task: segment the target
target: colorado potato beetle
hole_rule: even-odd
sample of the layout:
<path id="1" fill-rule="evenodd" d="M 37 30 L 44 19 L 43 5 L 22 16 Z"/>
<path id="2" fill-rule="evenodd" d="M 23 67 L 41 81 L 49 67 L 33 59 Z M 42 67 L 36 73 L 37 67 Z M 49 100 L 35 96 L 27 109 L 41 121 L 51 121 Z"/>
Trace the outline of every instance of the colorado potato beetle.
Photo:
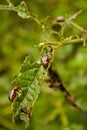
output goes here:
<path id="1" fill-rule="evenodd" d="M 56 19 L 57 22 L 64 22 L 65 20 L 66 19 L 62 16 L 58 16 Z"/>
<path id="2" fill-rule="evenodd" d="M 63 16 L 59 16 L 53 20 L 53 24 L 63 22 L 65 21 L 65 18 Z"/>
<path id="3" fill-rule="evenodd" d="M 42 57 L 41 62 L 41 63 L 43 66 L 44 67 L 48 67 L 50 61 L 52 56 L 51 52 L 48 52 L 46 56 Z"/>
<path id="4" fill-rule="evenodd" d="M 11 102 L 13 102 L 17 95 L 17 90 L 18 92 L 19 88 L 20 87 L 16 86 L 15 87 L 14 86 L 10 92 L 9 91 L 8 97 Z"/>
<path id="5" fill-rule="evenodd" d="M 41 63 L 43 66 L 43 67 L 47 67 L 48 65 L 48 60 L 47 56 L 44 56 L 43 58 L 42 56 Z"/>

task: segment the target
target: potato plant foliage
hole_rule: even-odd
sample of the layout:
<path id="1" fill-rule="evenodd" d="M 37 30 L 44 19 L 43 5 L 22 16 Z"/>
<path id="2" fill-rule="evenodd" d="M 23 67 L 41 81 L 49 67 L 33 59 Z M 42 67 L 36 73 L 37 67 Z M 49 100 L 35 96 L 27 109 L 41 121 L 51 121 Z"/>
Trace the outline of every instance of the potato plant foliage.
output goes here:
<path id="1" fill-rule="evenodd" d="M 36 100 L 37 99 L 40 92 L 40 88 L 44 80 L 47 73 L 47 68 L 45 68 L 41 65 L 40 61 L 35 63 L 31 63 L 31 59 L 30 56 L 27 56 L 25 60 L 23 65 L 22 66 L 19 74 L 15 76 L 14 77 L 12 81 L 13 86 L 18 86 L 19 88 L 18 96 L 17 96 L 16 100 L 14 100 L 13 104 L 13 108 L 15 116 L 18 116 L 16 115 L 20 114 L 20 119 L 24 120 L 27 126 L 29 123 L 29 121 L 31 117 L 32 112 L 32 108 Z M 42 50 L 47 50 L 46 48 Z"/>
<path id="2" fill-rule="evenodd" d="M 61 79 L 58 73 L 52 65 L 53 56 L 56 50 L 61 46 L 71 44 L 81 44 L 81 43 L 85 46 L 87 39 L 87 31 L 75 23 L 74 20 L 82 11 L 82 10 L 79 11 L 75 14 L 71 16 L 69 16 L 66 20 L 63 16 L 59 16 L 59 17 L 54 19 L 52 23 L 51 27 L 49 30 L 45 25 L 45 21 L 46 23 L 49 18 L 49 17 L 46 18 L 42 21 L 38 20 L 38 17 L 34 14 L 32 12 L 28 11 L 28 8 L 25 2 L 23 1 L 18 5 L 16 6 L 8 0 L 8 5 L 0 5 L 0 10 L 9 10 L 17 12 L 18 16 L 19 16 L 24 19 L 32 18 L 33 20 L 37 22 L 38 26 L 40 26 L 43 32 L 44 32 L 48 33 L 49 37 L 49 41 L 39 43 L 38 47 L 41 53 L 40 60 L 33 63 L 32 60 L 31 56 L 27 56 L 20 70 L 18 75 L 14 75 L 13 79 L 12 80 L 13 91 L 15 94 L 15 97 L 12 103 L 14 118 L 19 115 L 21 120 L 23 120 L 25 123 L 25 129 L 29 124 L 30 120 L 32 116 L 32 109 L 40 93 L 40 89 L 43 83 L 44 82 L 48 83 L 50 88 L 52 88 L 57 89 L 61 91 L 66 101 L 68 101 L 71 105 L 77 109 L 77 110 L 82 111 L 82 108 L 76 103 L 75 99 L 72 95 L 66 88 Z M 71 25 L 73 29 L 74 28 L 81 32 L 80 36 L 75 36 L 77 35 L 66 37 L 64 37 L 64 34 L 68 25 Z M 18 88 L 19 89 L 15 92 L 14 87 L 17 86 Z M 10 92 L 10 98 L 13 98 Z"/>

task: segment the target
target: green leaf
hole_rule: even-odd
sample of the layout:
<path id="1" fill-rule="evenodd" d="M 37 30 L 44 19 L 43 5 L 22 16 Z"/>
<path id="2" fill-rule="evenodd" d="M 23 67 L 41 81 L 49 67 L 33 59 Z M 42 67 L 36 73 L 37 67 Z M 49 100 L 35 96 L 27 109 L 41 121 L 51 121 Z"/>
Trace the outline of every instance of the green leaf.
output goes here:
<path id="1" fill-rule="evenodd" d="M 15 117 L 16 116 L 19 114 L 20 114 L 20 118 L 25 121 L 26 124 L 28 124 L 30 119 L 29 118 L 30 110 L 31 106 L 32 108 L 36 100 L 37 99 L 40 92 L 40 88 L 42 80 L 44 68 L 42 67 L 40 63 L 33 63 L 33 65 L 30 61 L 30 57 L 29 56 L 25 59 L 24 63 L 21 68 L 20 73 L 16 76 L 14 78 L 12 82 L 13 85 L 18 85 L 20 89 L 18 93 L 18 95 L 16 99 L 13 103 Z M 22 108 L 26 109 L 27 112 L 23 111 L 25 112 L 21 111 Z"/>
<path id="2" fill-rule="evenodd" d="M 17 12 L 18 16 L 22 17 L 23 18 L 30 18 L 31 17 L 30 12 L 29 12 L 27 7 L 24 1 L 22 1 L 19 5 L 15 7 L 12 3 L 8 5 L 0 5 L 0 10 L 11 10 Z"/>
<path id="3" fill-rule="evenodd" d="M 31 17 L 28 11 L 28 9 L 24 1 L 23 1 L 16 7 L 18 11 L 17 12 L 19 16 L 23 18 L 27 18 Z"/>
<path id="4" fill-rule="evenodd" d="M 40 92 L 40 88 L 43 82 L 46 77 L 48 68 L 51 62 L 51 59 L 47 60 L 50 61 L 47 63 L 49 63 L 47 67 L 43 67 L 45 66 L 40 62 L 31 63 L 31 59 L 30 56 L 27 56 L 22 66 L 21 67 L 19 74 L 15 76 L 14 77 L 12 81 L 13 86 L 17 86 L 19 87 L 16 98 L 13 100 L 14 116 L 20 115 L 20 119 L 24 121 L 26 125 L 27 127 L 28 125 L 31 117 L 32 109 L 32 108 L 38 97 Z M 51 46 L 47 46 L 42 49 L 42 59 L 44 56 L 48 56 L 49 52 L 52 53 L 52 49 Z"/>

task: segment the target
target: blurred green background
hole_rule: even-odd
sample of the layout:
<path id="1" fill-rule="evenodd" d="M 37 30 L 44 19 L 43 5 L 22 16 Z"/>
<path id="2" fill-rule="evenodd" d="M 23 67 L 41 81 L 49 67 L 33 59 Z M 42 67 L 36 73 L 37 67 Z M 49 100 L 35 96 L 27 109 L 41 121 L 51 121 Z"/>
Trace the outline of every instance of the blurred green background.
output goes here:
<path id="1" fill-rule="evenodd" d="M 39 129 L 46 130 L 86 130 L 87 128 L 87 72 L 87 48 L 85 48 L 81 45 L 77 45 L 73 44 L 75 45 L 70 45 L 64 46 L 58 49 L 56 52 L 54 56 L 53 65 L 59 73 L 61 77 L 64 84 L 66 84 L 67 89 L 76 97 L 77 103 L 81 105 L 84 111 L 85 112 L 79 112 L 77 111 L 65 101 L 63 96 L 61 92 L 59 91 L 55 91 L 47 87 L 47 86 L 44 82 L 44 84 L 41 88 L 41 92 L 39 97 L 33 109 L 33 114 L 29 129 L 28 127 L 28 130 L 41 130 Z M 23 19 L 19 17 L 18 16 L 15 12 L 11 11 L 0 11 L 0 130 L 10 130 L 12 126 L 11 120 L 12 116 L 12 108 L 11 104 L 8 99 L 8 94 L 11 88 L 12 88 L 11 83 L 12 76 L 14 73 L 18 73 L 20 67 L 24 60 L 27 55 L 31 55 L 32 59 L 32 61 L 35 61 L 40 59 L 40 54 L 39 50 L 36 46 L 41 42 L 45 41 L 47 37 L 46 38 L 46 34 L 43 34 L 42 30 L 35 21 L 34 21 L 30 19 Z M 65 16 L 68 14 L 73 14 L 79 10 L 83 8 L 83 12 L 79 15 L 75 21 L 80 25 L 85 28 L 87 28 L 87 1 L 85 0 L 77 0 L 73 1 L 67 0 L 32 0 L 25 0 L 26 3 L 31 11 L 39 16 L 39 19 L 43 19 L 47 17 L 47 16 L 51 16 L 50 20 L 48 20 L 48 24 L 49 26 L 53 19 L 59 15 L 61 15 Z M 23 130 L 24 126 L 22 122 L 17 119 L 16 122 L 15 129 L 18 130 Z M 17 5 L 22 1 L 20 0 L 14 0 L 10 1 L 12 2 L 16 5 Z M 6 4 L 8 3 L 4 0 L 0 2 L 0 4 Z M 70 34 L 70 30 L 66 31 L 66 35 Z"/>

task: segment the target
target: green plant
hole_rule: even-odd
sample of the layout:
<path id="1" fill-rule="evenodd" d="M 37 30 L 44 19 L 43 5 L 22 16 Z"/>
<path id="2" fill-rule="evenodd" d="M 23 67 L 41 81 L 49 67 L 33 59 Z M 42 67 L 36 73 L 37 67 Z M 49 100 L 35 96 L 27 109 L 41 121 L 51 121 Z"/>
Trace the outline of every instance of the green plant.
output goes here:
<path id="1" fill-rule="evenodd" d="M 25 128 L 28 126 L 32 113 L 32 109 L 35 102 L 40 92 L 40 87 L 41 87 L 43 82 L 46 80 L 46 83 L 47 83 L 51 84 L 49 86 L 52 88 L 60 89 L 64 95 L 66 100 L 68 100 L 70 104 L 77 108 L 78 110 L 82 110 L 81 109 L 75 102 L 75 100 L 73 96 L 68 92 L 66 88 L 63 84 L 57 72 L 53 69 L 51 67 L 52 62 L 54 58 L 53 56 L 55 52 L 59 47 L 70 44 L 81 44 L 81 43 L 85 46 L 87 39 L 87 31 L 75 23 L 74 20 L 82 11 L 82 10 L 73 15 L 68 17 L 61 21 L 60 19 L 59 21 L 55 19 L 51 25 L 51 27 L 49 27 L 46 25 L 48 21 L 49 17 L 48 17 L 41 21 L 42 20 L 39 20 L 37 16 L 29 11 L 25 3 L 26 2 L 22 2 L 17 6 L 16 7 L 8 0 L 9 5 L 2 5 L 0 6 L 0 10 L 11 10 L 17 12 L 17 13 L 20 17 L 28 19 L 29 18 L 31 18 L 36 21 L 41 28 L 43 32 L 45 32 L 48 36 L 49 37 L 47 41 L 40 43 L 39 43 L 38 47 L 41 53 L 41 58 L 40 60 L 35 62 L 36 63 L 32 63 L 32 59 L 30 56 L 26 57 L 26 58 L 20 70 L 19 74 L 14 76 L 12 81 L 13 89 L 14 91 L 14 87 L 17 86 L 19 87 L 18 91 L 14 92 L 16 93 L 15 99 L 14 99 L 12 104 L 13 108 L 13 125 L 14 123 L 14 117 L 17 117 L 15 116 L 20 115 L 20 119 L 21 119 L 26 123 Z M 80 32 L 80 35 L 78 35 L 74 34 L 67 37 L 66 38 L 65 33 L 70 25 L 74 31 L 74 28 Z M 46 78 L 47 78 L 47 74 L 49 75 L 47 81 Z M 14 125 L 13 128 L 14 130 Z"/>

